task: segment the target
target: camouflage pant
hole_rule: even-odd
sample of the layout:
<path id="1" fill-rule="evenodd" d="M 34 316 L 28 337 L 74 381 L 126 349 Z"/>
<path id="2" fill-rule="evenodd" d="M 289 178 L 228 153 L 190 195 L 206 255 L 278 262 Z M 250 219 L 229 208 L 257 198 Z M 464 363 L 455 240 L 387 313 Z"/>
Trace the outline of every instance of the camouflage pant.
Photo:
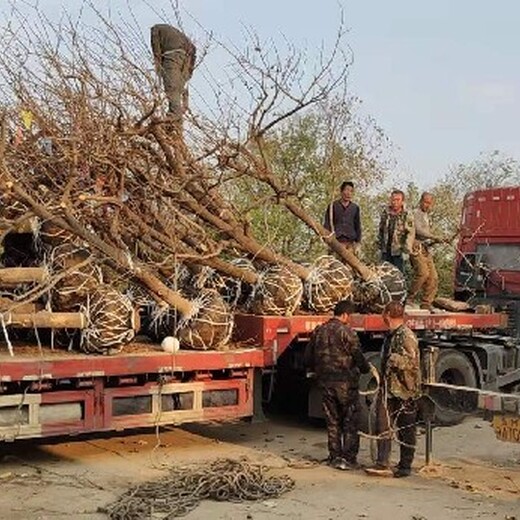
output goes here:
<path id="1" fill-rule="evenodd" d="M 436 296 L 438 285 L 438 277 L 432 254 L 424 248 L 422 246 L 416 255 L 410 255 L 410 259 L 414 272 L 413 279 L 408 296 L 409 300 L 414 300 L 422 290 L 422 299 L 421 303 L 427 305 L 431 305 Z"/>
<path id="2" fill-rule="evenodd" d="M 392 432 L 396 431 L 397 439 L 400 444 L 400 457 L 399 466 L 405 469 L 410 469 L 412 464 L 415 452 L 416 438 L 417 403 L 413 399 L 405 400 L 393 397 L 384 397 L 383 392 L 378 393 L 376 405 L 376 433 L 379 437 L 377 444 L 377 463 L 388 467 L 390 455 L 392 439 Z"/>
<path id="3" fill-rule="evenodd" d="M 169 111 L 176 120 L 180 121 L 187 107 L 187 95 L 186 84 L 190 77 L 189 66 L 190 58 L 185 51 L 179 49 L 163 54 L 161 61 L 161 73 L 164 89 L 169 102 Z"/>
<path id="4" fill-rule="evenodd" d="M 337 457 L 343 457 L 349 462 L 355 462 L 359 451 L 359 434 L 358 434 L 360 415 L 359 393 L 357 388 L 353 389 L 349 383 L 328 383 L 323 386 L 323 407 L 327 426 L 329 455 L 331 459 Z"/>

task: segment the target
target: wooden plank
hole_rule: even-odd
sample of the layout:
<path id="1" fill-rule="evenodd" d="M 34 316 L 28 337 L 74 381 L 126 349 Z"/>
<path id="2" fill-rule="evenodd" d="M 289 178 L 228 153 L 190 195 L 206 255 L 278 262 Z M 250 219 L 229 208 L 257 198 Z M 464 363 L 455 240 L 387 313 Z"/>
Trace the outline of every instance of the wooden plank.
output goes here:
<path id="1" fill-rule="evenodd" d="M 42 311 L 34 313 L 28 313 L 6 312 L 1 315 L 6 326 L 10 326 L 22 328 L 43 328 L 62 329 L 66 328 L 75 329 L 81 329 L 85 328 L 87 324 L 87 320 L 84 314 L 77 312 L 53 312 Z"/>
<path id="2" fill-rule="evenodd" d="M 21 283 L 40 282 L 44 281 L 47 277 L 48 274 L 46 269 L 39 267 L 14 267 L 12 268 L 0 268 L 0 286 L 17 284 Z"/>

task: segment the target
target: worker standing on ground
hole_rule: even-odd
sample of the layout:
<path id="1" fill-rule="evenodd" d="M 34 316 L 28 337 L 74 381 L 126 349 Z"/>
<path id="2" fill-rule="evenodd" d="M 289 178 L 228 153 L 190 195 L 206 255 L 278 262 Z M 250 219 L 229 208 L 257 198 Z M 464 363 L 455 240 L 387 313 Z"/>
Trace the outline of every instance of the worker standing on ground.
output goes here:
<path id="1" fill-rule="evenodd" d="M 376 400 L 375 432 L 378 437 L 377 444 L 377 461 L 375 466 L 366 470 L 370 474 L 385 476 L 406 477 L 410 475 L 416 444 L 416 425 L 418 409 L 418 401 L 421 391 L 421 377 L 418 341 L 413 331 L 404 324 L 404 308 L 401 303 L 394 301 L 387 305 L 383 313 L 383 318 L 389 330 L 383 343 L 381 366 L 381 385 Z M 392 439 L 392 434 L 395 430 L 400 444 L 400 459 L 398 464 L 392 472 L 389 463 Z"/>
<path id="2" fill-rule="evenodd" d="M 335 306 L 333 318 L 316 328 L 313 332 L 305 353 L 305 362 L 308 369 L 315 374 L 323 393 L 323 406 L 327 425 L 329 457 L 327 462 L 334 468 L 344 470 L 358 468 L 357 457 L 359 450 L 359 422 L 360 418 L 359 387 L 360 374 L 369 372 L 370 366 L 361 351 L 357 334 L 348 326 L 350 315 L 356 308 L 350 301 L 340 301 Z"/>
<path id="3" fill-rule="evenodd" d="M 381 215 L 379 226 L 378 244 L 381 254 L 381 260 L 391 263 L 404 273 L 404 263 L 405 259 L 411 252 L 415 235 L 413 216 L 406 209 L 404 204 L 405 198 L 404 192 L 396 189 L 391 192 L 390 201 L 389 206 L 384 209 Z"/>
<path id="4" fill-rule="evenodd" d="M 175 123 L 181 124 L 184 113 L 188 107 L 188 93 L 186 85 L 193 73 L 196 54 L 196 48 L 189 38 L 181 31 L 167 24 L 156 24 L 151 29 L 151 45 L 156 69 L 162 80 L 163 85 L 169 104 L 169 111 Z"/>
<path id="5" fill-rule="evenodd" d="M 325 213 L 324 220 L 324 227 L 333 233 L 336 239 L 348 249 L 357 254 L 359 253 L 362 233 L 361 228 L 360 207 L 352 201 L 354 192 L 354 184 L 350 181 L 343 181 L 340 187 L 340 198 L 329 204 Z"/>
<path id="6" fill-rule="evenodd" d="M 437 294 L 438 284 L 438 276 L 431 249 L 434 244 L 448 241 L 435 235 L 431 231 L 429 215 L 434 205 L 434 198 L 431 193 L 425 192 L 421 196 L 419 206 L 414 212 L 415 239 L 410 259 L 414 274 L 407 300 L 407 304 L 413 303 L 420 292 L 422 292 L 422 298 L 420 307 L 424 309 L 432 309 L 432 304 Z"/>

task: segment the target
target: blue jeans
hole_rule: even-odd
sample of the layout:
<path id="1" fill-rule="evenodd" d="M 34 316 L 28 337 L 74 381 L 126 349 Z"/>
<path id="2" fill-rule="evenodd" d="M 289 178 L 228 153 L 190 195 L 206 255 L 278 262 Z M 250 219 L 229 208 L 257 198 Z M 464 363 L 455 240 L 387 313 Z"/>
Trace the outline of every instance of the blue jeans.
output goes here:
<path id="1" fill-rule="evenodd" d="M 385 261 L 390 263 L 396 267 L 404 274 L 404 260 L 402 255 L 392 255 L 388 253 L 382 253 L 382 261 Z"/>

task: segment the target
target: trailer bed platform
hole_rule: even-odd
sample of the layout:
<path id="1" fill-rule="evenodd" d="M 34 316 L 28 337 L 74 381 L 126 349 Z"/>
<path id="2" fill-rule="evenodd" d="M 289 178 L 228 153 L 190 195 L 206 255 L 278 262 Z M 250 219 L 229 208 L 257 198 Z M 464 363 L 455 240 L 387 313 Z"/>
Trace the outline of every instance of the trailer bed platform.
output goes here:
<path id="1" fill-rule="evenodd" d="M 234 339 L 244 344 L 253 344 L 262 345 L 264 353 L 264 366 L 274 366 L 278 359 L 294 340 L 306 340 L 316 327 L 332 317 L 328 315 L 297 315 L 289 317 L 277 316 L 259 316 L 247 314 L 237 314 L 235 318 L 235 328 Z M 405 320 L 407 325 L 413 330 L 439 332 L 445 331 L 464 332 L 481 331 L 503 329 L 507 327 L 507 316 L 502 313 L 480 313 L 437 311 L 433 312 L 413 310 L 407 312 Z M 384 333 L 387 329 L 381 314 L 352 314 L 350 322 L 350 326 L 358 332 Z"/>
<path id="2" fill-rule="evenodd" d="M 240 348 L 223 351 L 205 351 L 181 350 L 174 354 L 166 353 L 148 344 L 133 343 L 129 345 L 120 353 L 108 356 L 87 354 L 44 347 L 40 349 L 36 346 L 15 347 L 15 356 L 10 356 L 5 349 L 0 356 L 0 382 L 72 378 L 82 378 L 106 376 L 129 376 L 150 373 L 162 374 L 251 368 L 263 366 L 263 354 L 260 348 Z"/>

